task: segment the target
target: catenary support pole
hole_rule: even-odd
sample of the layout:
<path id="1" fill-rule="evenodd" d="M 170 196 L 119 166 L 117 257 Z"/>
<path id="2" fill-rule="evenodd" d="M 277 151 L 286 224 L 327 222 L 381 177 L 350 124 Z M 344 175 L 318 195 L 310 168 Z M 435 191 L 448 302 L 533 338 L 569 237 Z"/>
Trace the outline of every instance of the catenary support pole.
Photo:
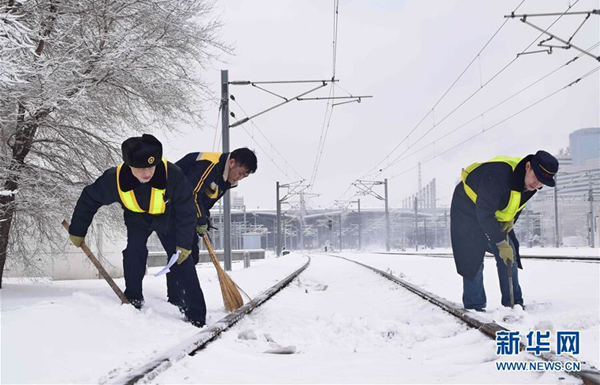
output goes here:
<path id="1" fill-rule="evenodd" d="M 357 200 L 358 204 L 358 249 L 361 250 L 362 250 L 362 226 L 361 222 L 362 222 L 361 214 L 360 199 Z"/>
<path id="2" fill-rule="evenodd" d="M 222 107 L 222 149 L 224 153 L 229 152 L 229 93 L 228 70 L 221 70 L 221 85 L 222 97 L 221 101 Z M 231 271 L 231 204 L 229 190 L 223 195 L 224 219 L 224 237 L 223 241 L 224 255 L 224 267 L 226 271 Z"/>
<path id="3" fill-rule="evenodd" d="M 339 219 L 339 240 L 340 246 L 339 250 L 341 253 L 342 249 L 342 215 L 340 212 Z"/>
<path id="4" fill-rule="evenodd" d="M 595 228 L 594 207 L 593 192 L 592 177 L 590 174 L 589 179 L 589 191 L 590 213 L 590 222 L 589 226 L 590 230 L 590 245 L 593 249 L 595 246 Z"/>
<path id="5" fill-rule="evenodd" d="M 414 200 L 414 204 L 415 224 L 415 250 L 418 251 L 418 205 L 418 199 L 416 195 L 415 195 Z"/>
<path id="6" fill-rule="evenodd" d="M 390 227 L 389 208 L 388 187 L 388 182 L 387 177 L 385 180 L 384 178 L 385 196 L 385 211 L 386 233 L 386 251 L 390 251 Z"/>
<path id="7" fill-rule="evenodd" d="M 558 175 L 555 175 L 555 178 L 556 184 L 554 188 L 554 198 L 555 230 L 555 247 L 560 247 L 559 223 L 558 199 Z"/>
<path id="8" fill-rule="evenodd" d="M 276 224 L 276 242 L 275 240 L 276 246 L 276 255 L 279 256 L 281 255 L 282 246 L 281 237 L 281 203 L 279 195 L 279 181 L 277 181 L 276 184 L 276 207 L 277 211 Z"/>

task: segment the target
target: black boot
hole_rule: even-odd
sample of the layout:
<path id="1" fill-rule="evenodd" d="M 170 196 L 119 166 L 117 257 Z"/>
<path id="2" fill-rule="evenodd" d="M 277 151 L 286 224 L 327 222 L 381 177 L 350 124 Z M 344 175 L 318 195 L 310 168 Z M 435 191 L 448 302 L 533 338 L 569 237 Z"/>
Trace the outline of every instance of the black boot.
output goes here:
<path id="1" fill-rule="evenodd" d="M 142 299 L 129 299 L 130 304 L 136 308 L 136 309 L 141 310 L 141 309 L 144 304 L 144 300 Z"/>

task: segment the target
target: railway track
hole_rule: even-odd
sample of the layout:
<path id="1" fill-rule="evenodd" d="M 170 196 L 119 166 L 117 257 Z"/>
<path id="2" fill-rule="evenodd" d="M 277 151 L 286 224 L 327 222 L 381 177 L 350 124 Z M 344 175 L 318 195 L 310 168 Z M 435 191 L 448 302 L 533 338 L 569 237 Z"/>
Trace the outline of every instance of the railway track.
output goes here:
<path id="1" fill-rule="evenodd" d="M 154 358 L 146 364 L 138 368 L 125 372 L 117 371 L 109 377 L 108 383 L 126 384 L 143 383 L 153 381 L 161 374 L 160 382 L 165 382 L 162 376 L 167 375 L 166 382 L 181 382 L 178 377 L 168 377 L 167 369 L 174 367 L 177 362 L 189 356 L 193 356 L 212 342 L 218 339 L 222 332 L 227 330 L 256 308 L 268 301 L 276 294 L 295 280 L 297 284 L 292 289 L 298 296 L 301 291 L 301 280 L 307 280 L 299 276 L 305 271 L 311 262 L 310 258 L 302 267 L 274 286 L 256 297 L 252 303 L 246 305 L 192 337 Z M 317 258 L 324 256 L 331 257 L 339 261 L 344 261 L 371 271 L 416 295 L 424 299 L 430 304 L 445 311 L 467 325 L 480 331 L 495 340 L 496 332 L 508 330 L 495 323 L 480 317 L 474 313 L 466 311 L 459 306 L 390 274 L 359 262 L 333 254 L 320 254 Z M 586 364 L 582 364 L 581 371 L 568 373 L 580 378 L 585 384 L 600 384 L 600 372 L 595 368 Z M 542 353 L 541 358 L 548 361 L 560 361 L 575 360 L 571 357 L 559 356 L 552 353 Z M 413 306 L 414 300 L 409 300 L 408 304 L 403 302 L 397 305 L 404 307 Z M 303 286 L 307 293 L 313 286 Z M 320 286 L 327 290 L 327 285 L 320 282 Z M 393 337 L 397 330 L 393 330 L 388 333 Z M 463 333 L 459 328 L 451 333 Z M 422 304 L 416 308 L 422 310 Z M 328 382 L 326 378 L 319 382 Z M 227 382 L 236 382 L 233 378 Z M 305 378 L 302 382 L 309 382 Z M 371 280 L 371 278 L 364 279 L 360 280 Z"/>
<path id="2" fill-rule="evenodd" d="M 590 256 L 564 255 L 559 255 L 557 256 L 549 255 L 522 254 L 520 258 L 527 259 L 552 260 L 567 261 L 594 263 L 600 262 L 600 257 Z M 373 252 L 373 254 L 394 255 L 419 256 L 429 257 L 444 258 L 453 258 L 453 255 L 450 253 L 419 253 L 403 252 L 400 251 L 396 252 Z M 486 253 L 486 257 L 493 258 L 493 254 Z"/>
<path id="3" fill-rule="evenodd" d="M 500 331 L 508 332 L 509 330 L 493 322 L 483 320 L 460 306 L 408 282 L 388 273 L 362 263 L 343 257 L 329 254 L 330 256 L 342 259 L 357 264 L 373 271 L 378 274 L 403 287 L 437 306 L 458 318 L 462 320 L 470 326 L 476 328 L 491 338 L 496 340 L 496 333 Z M 581 371 L 575 372 L 566 372 L 583 380 L 584 384 L 600 384 L 600 371 L 596 368 L 588 364 L 583 364 Z M 572 356 L 557 356 L 553 351 L 549 353 L 541 353 L 539 357 L 546 361 L 555 361 L 566 362 L 575 360 Z M 526 346 L 521 340 L 520 347 L 521 350 L 525 350 Z"/>

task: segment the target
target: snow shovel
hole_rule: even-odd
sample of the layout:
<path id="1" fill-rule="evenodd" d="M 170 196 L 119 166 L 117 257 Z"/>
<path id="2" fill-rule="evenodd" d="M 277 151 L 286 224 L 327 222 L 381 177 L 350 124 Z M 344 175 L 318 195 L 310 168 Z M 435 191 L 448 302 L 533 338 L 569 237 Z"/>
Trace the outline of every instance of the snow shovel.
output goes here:
<path id="1" fill-rule="evenodd" d="M 507 266 L 508 268 L 508 281 L 509 285 L 510 301 L 510 305 L 511 309 L 514 308 L 514 295 L 513 280 L 512 261 L 509 260 L 509 262 Z M 509 234 L 507 231 L 506 233 L 506 241 L 510 244 L 509 238 Z"/>
<path id="2" fill-rule="evenodd" d="M 102 276 L 113 290 L 115 293 L 124 304 L 128 304 L 130 303 L 124 294 L 116 284 L 98 260 L 84 242 L 81 243 L 81 248 L 90 260 L 96 267 Z M 69 232 L 69 224 L 65 219 L 62 222 L 63 227 Z"/>

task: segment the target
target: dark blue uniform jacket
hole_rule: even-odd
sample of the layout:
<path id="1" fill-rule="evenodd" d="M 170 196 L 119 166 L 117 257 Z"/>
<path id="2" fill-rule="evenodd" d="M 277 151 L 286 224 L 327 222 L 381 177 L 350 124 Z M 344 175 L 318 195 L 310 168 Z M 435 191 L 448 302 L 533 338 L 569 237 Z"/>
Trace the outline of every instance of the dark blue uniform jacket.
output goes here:
<path id="1" fill-rule="evenodd" d="M 196 212 L 191 189 L 189 183 L 178 166 L 167 161 L 169 174 L 165 175 L 165 164 L 161 162 L 157 167 L 153 178 L 147 183 L 140 183 L 133 175 L 130 168 L 125 165 L 121 168 L 120 179 L 121 188 L 125 191 L 133 190 L 139 205 L 142 209 L 147 210 L 149 206 L 152 186 L 163 190 L 166 186 L 165 198 L 165 214 L 153 215 L 146 213 L 137 213 L 125 208 L 121 201 L 118 190 L 116 178 L 117 167 L 109 168 L 92 184 L 85 187 L 76 205 L 70 224 L 70 234 L 78 236 L 85 236 L 95 214 L 101 206 L 119 202 L 124 210 L 124 219 L 126 227 L 137 226 L 151 229 L 159 233 L 170 235 L 175 232 L 176 246 L 191 250 L 196 218 Z"/>
<path id="2" fill-rule="evenodd" d="M 511 190 L 522 192 L 520 206 L 532 198 L 536 191 L 525 191 L 524 179 L 525 175 L 525 163 L 531 159 L 531 155 L 521 160 L 513 172 L 510 164 L 498 162 L 483 164 L 470 173 L 467 179 L 467 183 L 477 195 L 477 204 L 473 203 L 466 193 L 462 182 L 457 185 L 454 192 L 451 205 L 451 240 L 456 267 L 459 274 L 470 279 L 475 276 L 482 262 L 489 244 L 496 244 L 506 239 L 501 230 L 499 223 L 495 216 L 496 210 L 503 210 L 508 205 Z M 509 234 L 515 246 L 515 255 L 518 266 L 522 268 L 519 252 L 519 243 L 513 230 Z M 514 219 L 515 224 L 521 212 L 518 212 Z"/>
<path id="3" fill-rule="evenodd" d="M 203 225 L 207 224 L 210 217 L 210 210 L 219 199 L 224 195 L 227 190 L 234 187 L 227 181 L 223 177 L 229 153 L 222 153 L 217 163 L 206 159 L 199 160 L 201 152 L 194 152 L 186 155 L 176 163 L 181 169 L 188 179 L 193 189 L 194 198 L 196 205 L 197 225 Z"/>

